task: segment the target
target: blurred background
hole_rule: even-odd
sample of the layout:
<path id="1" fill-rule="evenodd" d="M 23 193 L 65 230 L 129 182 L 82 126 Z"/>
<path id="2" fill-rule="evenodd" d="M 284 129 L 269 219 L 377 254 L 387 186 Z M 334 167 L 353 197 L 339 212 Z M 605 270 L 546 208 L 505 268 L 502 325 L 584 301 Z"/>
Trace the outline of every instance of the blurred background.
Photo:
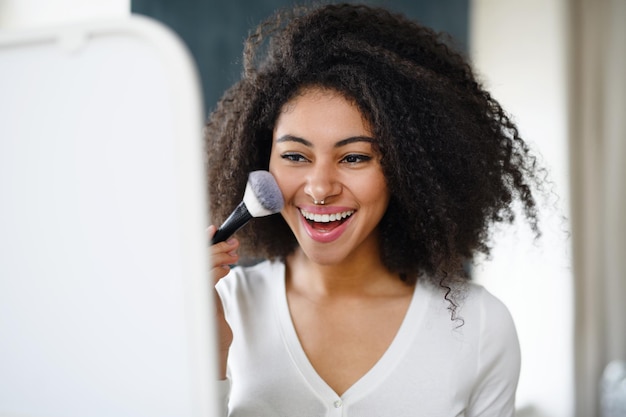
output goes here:
<path id="1" fill-rule="evenodd" d="M 131 0 L 131 7 L 133 12 L 153 17 L 165 23 L 176 31 L 183 38 L 195 57 L 203 80 L 203 89 L 207 111 L 211 110 L 224 91 L 231 85 L 238 80 L 241 72 L 241 60 L 243 44 L 248 32 L 278 9 L 304 3 L 291 0 L 239 0 L 231 1 L 209 0 L 182 0 L 175 2 L 164 0 Z M 414 18 L 420 18 L 429 25 L 451 33 L 463 49 L 468 49 L 468 0 L 442 0 L 438 1 L 410 0 L 388 0 L 368 3 L 383 5 L 406 14 Z"/>
<path id="2" fill-rule="evenodd" d="M 494 252 L 489 259 L 477 259 L 473 268 L 473 277 L 505 302 L 516 320 L 523 358 L 518 395 L 519 417 L 609 417 L 626 416 L 626 219 L 626 167 L 626 17 L 626 0 L 383 0 L 365 2 L 389 8 L 451 35 L 456 45 L 469 56 L 480 79 L 518 124 L 521 134 L 540 156 L 540 163 L 548 168 L 552 190 L 543 202 L 542 238 L 535 241 L 524 223 L 494 231 Z M 132 12 L 157 19 L 175 31 L 189 48 L 197 64 L 203 87 L 205 114 L 210 112 L 225 89 L 240 77 L 242 45 L 248 31 L 278 8 L 294 4 L 287 0 L 99 0 L 18 1 L 0 0 L 0 30 L 65 23 L 89 18 L 120 17 Z"/>

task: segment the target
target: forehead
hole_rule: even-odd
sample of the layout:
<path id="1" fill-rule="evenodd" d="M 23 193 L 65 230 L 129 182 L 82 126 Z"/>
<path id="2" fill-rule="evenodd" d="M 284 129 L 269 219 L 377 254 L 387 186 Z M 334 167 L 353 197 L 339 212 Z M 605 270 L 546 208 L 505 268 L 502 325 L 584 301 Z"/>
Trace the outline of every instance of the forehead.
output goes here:
<path id="1" fill-rule="evenodd" d="M 355 103 L 340 93 L 333 90 L 317 88 L 311 88 L 303 91 L 287 102 L 281 109 L 274 128 L 274 138 L 284 135 L 309 134 L 312 138 L 319 137 L 335 136 L 339 139 L 351 136 L 372 136 L 370 125 Z"/>

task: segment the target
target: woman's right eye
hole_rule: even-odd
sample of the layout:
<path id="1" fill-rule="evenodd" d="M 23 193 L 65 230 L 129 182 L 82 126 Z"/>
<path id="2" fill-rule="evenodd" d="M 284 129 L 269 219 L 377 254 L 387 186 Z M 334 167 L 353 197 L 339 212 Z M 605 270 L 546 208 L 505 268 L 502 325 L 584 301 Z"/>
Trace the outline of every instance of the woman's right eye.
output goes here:
<path id="1" fill-rule="evenodd" d="M 306 162 L 309 160 L 302 155 L 298 153 L 285 153 L 281 155 L 281 158 L 292 162 Z"/>

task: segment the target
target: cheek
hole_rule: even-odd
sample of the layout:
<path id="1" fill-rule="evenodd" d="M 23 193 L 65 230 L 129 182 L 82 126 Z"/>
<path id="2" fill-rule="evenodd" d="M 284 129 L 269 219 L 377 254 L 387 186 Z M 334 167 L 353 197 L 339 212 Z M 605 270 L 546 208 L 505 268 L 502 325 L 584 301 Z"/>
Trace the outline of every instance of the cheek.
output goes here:
<path id="1" fill-rule="evenodd" d="M 292 196 L 294 187 L 294 180 L 293 175 L 288 175 L 284 173 L 279 164 L 273 164 L 271 159 L 270 161 L 269 168 L 269 172 L 273 175 L 280 190 L 286 201 Z"/>
<path id="2" fill-rule="evenodd" d="M 375 175 L 365 176 L 360 180 L 358 186 L 360 194 L 363 198 L 369 202 L 386 202 L 389 198 L 389 191 L 384 176 L 380 173 L 376 173 Z"/>
<path id="3" fill-rule="evenodd" d="M 382 187 L 375 187 L 370 184 L 368 198 L 368 203 L 376 207 L 376 211 L 381 211 L 379 210 L 385 211 L 389 201 L 389 193 L 387 189 L 384 185 L 384 183 Z"/>

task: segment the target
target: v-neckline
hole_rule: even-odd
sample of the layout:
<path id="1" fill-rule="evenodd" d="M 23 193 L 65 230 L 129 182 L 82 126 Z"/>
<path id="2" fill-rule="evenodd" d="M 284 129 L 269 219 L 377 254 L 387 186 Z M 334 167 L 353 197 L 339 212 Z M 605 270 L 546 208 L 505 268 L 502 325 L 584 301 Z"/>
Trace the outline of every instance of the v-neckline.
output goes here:
<path id="1" fill-rule="evenodd" d="M 394 338 L 379 360 L 359 379 L 340 396 L 334 391 L 318 373 L 312 365 L 303 348 L 297 335 L 289 309 L 286 291 L 285 265 L 280 263 L 280 269 L 276 274 L 280 281 L 275 287 L 275 304 L 278 321 L 283 339 L 290 355 L 299 371 L 318 396 L 325 402 L 334 402 L 338 400 L 354 402 L 366 395 L 378 386 L 397 366 L 404 357 L 411 344 L 427 308 L 428 298 L 419 283 L 415 285 L 412 297 L 402 322 Z"/>

